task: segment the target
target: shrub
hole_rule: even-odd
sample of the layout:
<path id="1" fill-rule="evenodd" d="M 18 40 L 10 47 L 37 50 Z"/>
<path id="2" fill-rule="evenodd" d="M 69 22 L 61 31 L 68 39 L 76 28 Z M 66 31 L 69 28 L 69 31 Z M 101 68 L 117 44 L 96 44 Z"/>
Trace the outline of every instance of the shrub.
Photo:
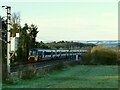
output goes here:
<path id="1" fill-rule="evenodd" d="M 60 70 L 64 67 L 64 63 L 63 60 L 59 60 L 59 62 L 56 66 L 55 64 L 54 70 Z"/>
<path id="2" fill-rule="evenodd" d="M 116 64 L 117 58 L 117 52 L 112 49 L 102 46 L 98 46 L 94 47 L 91 51 L 93 60 L 98 64 L 100 64 L 105 65 L 103 64 L 109 65 Z"/>
<path id="3" fill-rule="evenodd" d="M 120 51 L 118 51 L 118 52 L 117 56 L 118 54 L 117 64 L 119 64 L 120 66 Z"/>
<path id="4" fill-rule="evenodd" d="M 82 63 L 85 64 L 91 64 L 91 53 L 89 52 L 85 53 L 82 55 Z"/>
<path id="5" fill-rule="evenodd" d="M 89 48 L 86 48 L 88 52 L 82 54 L 81 57 L 82 60 L 81 60 L 83 64 L 91 64 L 91 47 L 87 47 Z"/>
<path id="6" fill-rule="evenodd" d="M 6 82 L 7 76 L 7 68 L 5 63 L 2 63 L 2 82 Z"/>
<path id="7" fill-rule="evenodd" d="M 32 65 L 28 65 L 26 69 L 27 70 L 22 70 L 22 66 L 21 69 L 19 72 L 19 77 L 22 79 L 29 79 L 33 78 L 36 74 L 36 68 Z"/>
<path id="8" fill-rule="evenodd" d="M 13 81 L 10 74 L 7 73 L 7 68 L 6 63 L 2 62 L 2 83 L 5 83 L 10 84 L 8 83 L 13 83 Z"/>

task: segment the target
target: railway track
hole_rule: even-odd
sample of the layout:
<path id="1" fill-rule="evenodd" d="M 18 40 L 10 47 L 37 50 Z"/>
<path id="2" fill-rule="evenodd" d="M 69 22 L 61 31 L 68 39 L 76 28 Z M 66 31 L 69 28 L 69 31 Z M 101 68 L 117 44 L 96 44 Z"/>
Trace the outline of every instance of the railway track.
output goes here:
<path id="1" fill-rule="evenodd" d="M 11 69 L 10 67 L 11 72 L 16 72 L 17 71 L 26 69 L 28 65 L 31 65 L 37 68 L 39 67 L 43 67 L 55 65 L 59 64 L 61 62 L 65 63 L 73 61 L 75 61 L 75 59 L 64 59 L 60 60 L 48 60 L 44 61 L 46 60 L 38 62 L 30 63 L 19 64 L 11 65 Z"/>

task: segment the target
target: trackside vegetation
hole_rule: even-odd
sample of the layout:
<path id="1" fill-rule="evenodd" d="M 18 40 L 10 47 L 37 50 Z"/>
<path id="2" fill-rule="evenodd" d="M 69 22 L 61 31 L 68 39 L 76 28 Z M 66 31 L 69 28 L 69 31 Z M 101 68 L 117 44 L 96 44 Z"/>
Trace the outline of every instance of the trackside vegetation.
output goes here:
<path id="1" fill-rule="evenodd" d="M 42 76 L 36 76 L 29 80 L 23 80 L 17 81 L 13 83 L 7 84 L 3 84 L 3 88 L 118 88 L 118 66 L 116 65 L 106 65 L 108 66 L 102 65 L 76 65 L 76 66 L 64 68 L 63 69 L 52 72 L 50 72 L 46 74 L 41 77 Z"/>
<path id="2" fill-rule="evenodd" d="M 85 64 L 89 64 L 104 65 L 112 65 L 119 64 L 119 56 L 118 58 L 119 54 L 118 51 L 114 49 L 110 48 L 100 45 L 101 46 L 96 46 L 90 49 L 89 50 L 87 53 L 83 54 L 83 58 L 82 60 Z"/>

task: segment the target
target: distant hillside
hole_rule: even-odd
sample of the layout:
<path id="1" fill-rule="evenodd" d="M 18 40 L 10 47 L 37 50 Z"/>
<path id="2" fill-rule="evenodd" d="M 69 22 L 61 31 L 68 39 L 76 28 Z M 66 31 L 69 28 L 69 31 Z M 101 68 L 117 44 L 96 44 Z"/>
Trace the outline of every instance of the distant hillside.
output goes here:
<path id="1" fill-rule="evenodd" d="M 56 42 L 46 43 L 47 47 L 48 46 L 52 49 L 78 49 L 86 47 L 92 47 L 96 45 L 90 43 L 89 45 L 89 43 L 87 44 L 79 42 L 75 42 L 71 41 L 72 42 L 66 41 L 58 41 L 60 42 Z"/>
<path id="2" fill-rule="evenodd" d="M 115 47 L 119 45 L 120 45 L 119 41 L 117 40 L 96 40 L 92 41 L 86 41 L 86 43 L 91 43 L 97 45 L 103 45 L 109 47 Z"/>
<path id="3" fill-rule="evenodd" d="M 90 40 L 88 41 L 56 41 L 44 43 L 41 41 L 42 42 L 37 42 L 37 47 L 39 48 L 54 49 L 78 49 L 88 47 L 92 47 L 98 45 L 103 45 L 109 47 L 115 47 L 119 45 L 120 47 L 120 42 L 117 41 L 119 40 Z"/>

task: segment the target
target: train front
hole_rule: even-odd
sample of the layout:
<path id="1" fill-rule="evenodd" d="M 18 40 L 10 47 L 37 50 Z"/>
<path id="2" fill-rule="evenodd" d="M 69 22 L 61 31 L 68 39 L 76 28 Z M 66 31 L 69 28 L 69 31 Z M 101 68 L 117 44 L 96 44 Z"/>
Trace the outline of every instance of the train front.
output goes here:
<path id="1" fill-rule="evenodd" d="M 37 49 L 30 49 L 29 52 L 28 60 L 31 62 L 34 62 L 38 61 L 38 54 Z"/>

